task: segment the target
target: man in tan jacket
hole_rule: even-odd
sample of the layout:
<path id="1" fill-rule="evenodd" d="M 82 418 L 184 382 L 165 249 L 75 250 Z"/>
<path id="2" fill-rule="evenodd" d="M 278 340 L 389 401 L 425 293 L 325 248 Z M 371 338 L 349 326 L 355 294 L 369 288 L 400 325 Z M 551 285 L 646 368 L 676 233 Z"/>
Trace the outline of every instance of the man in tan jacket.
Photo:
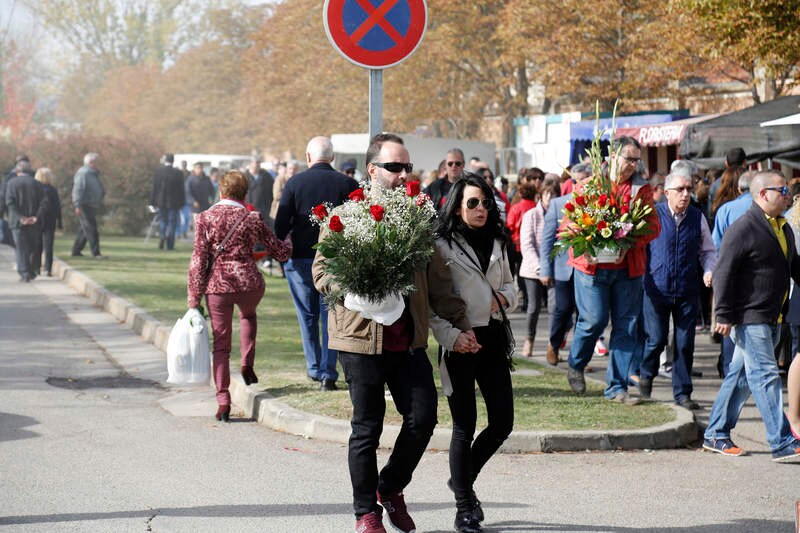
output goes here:
<path id="1" fill-rule="evenodd" d="M 407 296 L 405 309 L 401 317 L 391 325 L 382 325 L 338 304 L 329 309 L 328 330 L 330 348 L 338 350 L 353 405 L 352 432 L 349 442 L 348 460 L 353 491 L 357 533 L 385 533 L 382 523 L 382 507 L 396 530 L 407 532 L 417 529 L 407 511 L 402 491 L 409 483 L 436 425 L 437 396 L 430 362 L 426 353 L 429 324 L 429 305 L 438 316 L 444 317 L 462 331 L 458 341 L 466 352 L 475 340 L 466 316 L 466 304 L 454 293 L 449 270 L 439 254 L 435 252 L 427 268 L 415 274 L 416 291 Z M 367 152 L 367 172 L 374 186 L 390 188 L 403 186 L 410 169 L 408 152 L 401 138 L 390 134 L 379 134 L 373 138 Z M 397 409 L 404 419 L 388 463 L 378 472 L 376 455 L 385 415 L 384 385 L 389 388 Z M 332 281 L 324 270 L 324 257 L 317 251 L 312 270 L 315 287 L 325 293 Z"/>

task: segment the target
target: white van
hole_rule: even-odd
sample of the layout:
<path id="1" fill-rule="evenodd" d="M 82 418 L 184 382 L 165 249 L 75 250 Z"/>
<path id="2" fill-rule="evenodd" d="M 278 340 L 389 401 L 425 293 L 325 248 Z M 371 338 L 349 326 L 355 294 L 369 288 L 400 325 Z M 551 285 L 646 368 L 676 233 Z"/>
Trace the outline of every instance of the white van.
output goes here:
<path id="1" fill-rule="evenodd" d="M 223 171 L 233 169 L 237 169 L 248 165 L 254 156 L 248 155 L 216 154 L 184 153 L 186 154 L 174 154 L 174 166 L 179 169 L 182 161 L 187 161 L 187 167 L 190 171 L 196 163 L 202 163 L 205 174 L 208 174 L 211 167 L 215 167 Z"/>

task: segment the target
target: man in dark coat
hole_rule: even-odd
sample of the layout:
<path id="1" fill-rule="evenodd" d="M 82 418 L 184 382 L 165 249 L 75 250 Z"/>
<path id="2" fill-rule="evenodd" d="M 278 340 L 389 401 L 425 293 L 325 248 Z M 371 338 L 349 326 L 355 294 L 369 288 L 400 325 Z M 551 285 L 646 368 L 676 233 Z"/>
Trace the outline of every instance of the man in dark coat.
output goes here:
<path id="1" fill-rule="evenodd" d="M 455 182 L 463 178 L 465 161 L 463 151 L 459 148 L 452 148 L 447 152 L 446 161 L 446 177 L 436 180 L 423 191 L 430 196 L 437 210 L 441 209 L 447 199 L 450 189 Z"/>
<path id="2" fill-rule="evenodd" d="M 274 222 L 270 215 L 270 211 L 273 199 L 273 190 L 274 178 L 265 170 L 261 168 L 259 159 L 254 159 L 250 164 L 245 174 L 248 179 L 248 187 L 247 202 L 253 205 L 262 215 L 262 217 L 269 227 L 273 227 Z"/>
<path id="3" fill-rule="evenodd" d="M 155 172 L 150 204 L 159 208 L 160 234 L 159 249 L 164 249 L 165 245 L 167 250 L 173 250 L 177 225 L 180 211 L 184 204 L 186 198 L 184 188 L 184 178 L 181 171 L 173 167 L 174 155 L 167 153 L 162 159 L 162 163 Z"/>
<path id="4" fill-rule="evenodd" d="M 35 278 L 37 274 L 34 269 L 34 255 L 39 249 L 37 244 L 41 238 L 41 222 L 47 209 L 47 200 L 42 185 L 33 178 L 29 161 L 20 161 L 17 166 L 17 175 L 8 181 L 5 193 L 5 206 L 8 211 L 9 223 L 16 242 L 16 254 L 17 270 L 21 281 L 29 282 Z"/>
<path id="5" fill-rule="evenodd" d="M 204 211 L 209 208 L 215 195 L 215 190 L 213 184 L 210 179 L 204 172 L 202 163 L 195 163 L 191 173 L 186 182 L 186 188 L 188 192 L 187 197 L 191 199 L 191 208 L 193 213 L 199 213 Z"/>
<path id="6" fill-rule="evenodd" d="M 318 241 L 319 228 L 311 223 L 309 216 L 314 206 L 327 201 L 334 206 L 342 204 L 358 186 L 355 180 L 336 171 L 331 165 L 333 158 L 333 146 L 328 137 L 315 137 L 309 141 L 306 151 L 306 159 L 309 169 L 289 179 L 283 190 L 275 221 L 275 232 L 279 239 L 285 238 L 291 230 L 293 247 L 292 258 L 284 265 L 284 271 L 296 309 L 307 367 L 307 374 L 310 379 L 321 382 L 321 390 L 335 390 L 338 373 L 336 369 L 337 351 L 328 349 L 328 310 L 321 295 L 314 286 L 312 275 L 312 265 L 315 254 L 313 247 Z M 320 321 L 322 338 L 320 343 Z"/>
<path id="7" fill-rule="evenodd" d="M 773 169 L 755 174 L 750 186 L 753 202 L 749 210 L 730 226 L 723 236 L 717 267 L 713 275 L 716 321 L 715 330 L 722 335 L 730 335 L 735 345 L 731 364 L 712 407 L 704 437 L 703 449 L 729 456 L 742 456 L 746 453 L 731 440 L 731 430 L 735 427 L 744 404 L 752 393 L 766 428 L 766 433 L 773 460 L 779 462 L 800 457 L 800 441 L 794 437 L 783 410 L 782 385 L 773 350 L 779 339 L 779 326 L 788 309 L 790 278 L 800 284 L 800 263 L 792 231 L 782 214 L 788 205 L 789 193 L 784 176 Z"/>

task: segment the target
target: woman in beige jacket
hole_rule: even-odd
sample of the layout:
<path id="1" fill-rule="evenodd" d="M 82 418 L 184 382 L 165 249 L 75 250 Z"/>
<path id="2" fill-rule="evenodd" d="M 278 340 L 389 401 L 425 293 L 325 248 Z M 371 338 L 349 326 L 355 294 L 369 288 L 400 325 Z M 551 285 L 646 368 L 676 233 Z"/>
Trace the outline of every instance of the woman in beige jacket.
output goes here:
<path id="1" fill-rule="evenodd" d="M 448 484 L 455 494 L 457 511 L 455 521 L 456 532 L 471 533 L 482 531 L 483 512 L 473 490 L 473 483 L 484 465 L 499 448 L 511 432 L 513 424 L 513 398 L 509 365 L 505 353 L 506 342 L 500 307 L 507 308 L 516 305 L 516 293 L 507 253 L 509 243 L 494 198 L 493 192 L 484 180 L 474 175 L 469 174 L 453 185 L 438 224 L 436 246 L 450 268 L 455 292 L 467 303 L 467 316 L 476 338 L 476 345 L 464 346 L 458 342 L 460 330 L 453 324 L 437 316 L 431 316 L 431 326 L 437 340 L 445 351 L 440 367 L 453 421 L 453 428 L 449 454 L 451 478 Z M 477 382 L 486 404 L 489 425 L 473 440 L 477 416 L 475 386 Z"/>

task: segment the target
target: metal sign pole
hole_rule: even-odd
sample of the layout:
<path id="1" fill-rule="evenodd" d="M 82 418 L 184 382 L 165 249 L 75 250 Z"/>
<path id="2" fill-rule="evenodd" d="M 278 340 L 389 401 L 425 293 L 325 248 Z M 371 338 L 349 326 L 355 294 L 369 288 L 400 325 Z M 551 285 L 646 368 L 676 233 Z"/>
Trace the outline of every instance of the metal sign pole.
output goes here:
<path id="1" fill-rule="evenodd" d="M 383 69 L 370 69 L 369 88 L 369 137 L 370 139 L 383 130 L 382 119 L 382 112 L 383 80 Z"/>

